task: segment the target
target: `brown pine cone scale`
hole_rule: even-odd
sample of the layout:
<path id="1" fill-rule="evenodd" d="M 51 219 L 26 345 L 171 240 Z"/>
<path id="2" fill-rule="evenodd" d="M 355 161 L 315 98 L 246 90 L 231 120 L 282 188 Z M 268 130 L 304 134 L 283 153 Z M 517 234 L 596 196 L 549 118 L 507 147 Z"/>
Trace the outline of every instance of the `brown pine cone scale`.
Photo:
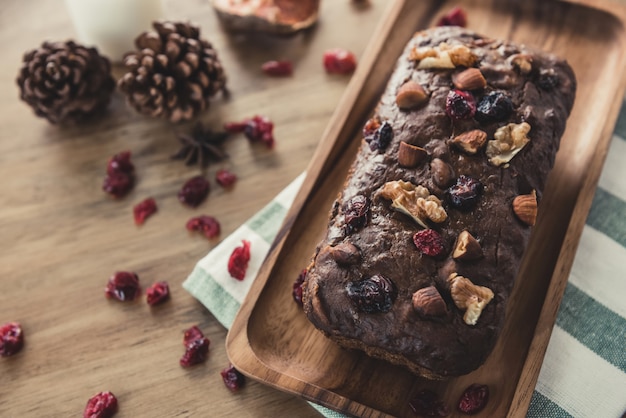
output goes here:
<path id="1" fill-rule="evenodd" d="M 226 92 L 226 78 L 223 68 L 211 43 L 200 38 L 200 29 L 193 24 L 176 22 L 154 22 L 153 26 L 154 30 L 142 33 L 135 41 L 137 51 L 127 54 L 123 62 L 129 71 L 119 81 L 120 90 L 126 95 L 128 103 L 140 113 L 153 117 L 166 118 L 173 122 L 190 119 L 209 107 L 210 99 L 220 92 Z"/>

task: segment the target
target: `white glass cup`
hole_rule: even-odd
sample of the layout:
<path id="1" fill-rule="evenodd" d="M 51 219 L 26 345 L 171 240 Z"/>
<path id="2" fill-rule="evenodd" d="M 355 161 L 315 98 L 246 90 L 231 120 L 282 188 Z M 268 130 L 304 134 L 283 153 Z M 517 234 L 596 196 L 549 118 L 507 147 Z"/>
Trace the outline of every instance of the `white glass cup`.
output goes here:
<path id="1" fill-rule="evenodd" d="M 113 62 L 121 62 L 124 54 L 135 49 L 134 40 L 140 33 L 151 28 L 152 22 L 163 18 L 163 0 L 65 0 L 67 8 L 75 28 L 78 41 L 86 46 L 96 46 L 101 54 L 106 56 Z"/>

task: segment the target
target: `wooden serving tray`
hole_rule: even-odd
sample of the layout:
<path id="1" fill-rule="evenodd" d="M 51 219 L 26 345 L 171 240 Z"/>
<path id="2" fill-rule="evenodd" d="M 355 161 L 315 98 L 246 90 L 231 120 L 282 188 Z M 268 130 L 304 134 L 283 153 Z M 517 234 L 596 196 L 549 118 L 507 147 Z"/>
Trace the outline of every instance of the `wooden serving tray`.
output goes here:
<path id="1" fill-rule="evenodd" d="M 526 414 L 565 287 L 579 239 L 601 170 L 624 92 L 626 68 L 624 8 L 597 2 L 529 0 L 525 1 L 505 0 L 479 1 L 394 0 L 390 5 L 322 139 L 308 170 L 308 175 L 266 260 L 229 332 L 226 343 L 228 355 L 235 366 L 245 374 L 264 383 L 342 412 L 357 416 L 414 416 L 407 403 L 418 389 L 429 388 L 439 393 L 449 407 L 455 405 L 462 391 L 471 383 L 488 384 L 491 392 L 490 401 L 480 417 L 520 417 Z M 341 349 L 312 327 L 292 298 L 292 285 L 299 273 L 308 263 L 316 245 L 324 235 L 330 207 L 342 185 L 361 139 L 361 128 L 373 110 L 403 48 L 414 32 L 432 25 L 435 19 L 455 5 L 460 5 L 468 12 L 470 29 L 492 37 L 508 39 L 553 52 L 568 60 L 577 75 L 578 87 L 576 102 L 542 200 L 538 219 L 509 303 L 506 324 L 495 348 L 484 365 L 471 374 L 441 382 L 432 382 L 414 376 L 403 369 L 369 358 L 360 352 Z"/>

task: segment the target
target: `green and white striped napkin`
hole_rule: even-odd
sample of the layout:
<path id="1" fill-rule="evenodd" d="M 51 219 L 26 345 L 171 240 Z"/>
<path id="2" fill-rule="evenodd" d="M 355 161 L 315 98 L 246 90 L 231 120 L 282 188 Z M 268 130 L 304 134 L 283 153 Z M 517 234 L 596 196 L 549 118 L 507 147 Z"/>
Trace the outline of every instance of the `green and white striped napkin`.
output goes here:
<path id="1" fill-rule="evenodd" d="M 626 412 L 626 163 L 626 101 L 620 113 L 608 155 L 582 236 L 545 358 L 527 415 L 530 418 L 576 417 L 587 418 L 619 418 Z M 207 307 L 226 328 L 230 326 L 305 176 L 301 175 L 270 203 L 199 261 L 182 286 Z M 243 281 L 232 280 L 227 271 L 227 261 L 233 249 L 241 244 L 242 238 L 251 241 L 252 255 L 246 277 Z M 343 415 L 313 404 L 325 417 L 342 417 Z"/>

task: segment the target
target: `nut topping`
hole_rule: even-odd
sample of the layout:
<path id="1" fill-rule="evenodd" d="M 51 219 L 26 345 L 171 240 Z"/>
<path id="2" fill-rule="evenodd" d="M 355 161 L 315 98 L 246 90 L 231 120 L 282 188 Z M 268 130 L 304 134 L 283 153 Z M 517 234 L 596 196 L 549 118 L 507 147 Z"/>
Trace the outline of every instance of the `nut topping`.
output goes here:
<path id="1" fill-rule="evenodd" d="M 452 69 L 458 66 L 462 66 L 471 67 L 477 62 L 477 57 L 469 48 L 463 45 L 455 45 L 451 46 L 444 42 L 435 47 L 431 47 L 413 48 L 408 58 L 413 61 L 419 61 L 417 69 Z"/>
<path id="2" fill-rule="evenodd" d="M 465 132 L 455 137 L 452 141 L 453 144 L 463 151 L 467 153 L 472 155 L 477 153 L 485 144 L 487 139 L 487 133 L 479 129 L 475 129 L 470 131 Z"/>
<path id="3" fill-rule="evenodd" d="M 499 166 L 509 162 L 530 140 L 527 135 L 531 128 L 528 123 L 523 122 L 519 124 L 510 123 L 502 127 L 498 128 L 494 135 L 494 139 L 487 142 L 486 154 L 493 165 Z"/>
<path id="4" fill-rule="evenodd" d="M 522 195 L 517 196 L 513 201 L 512 206 L 513 206 L 513 210 L 516 215 L 521 221 L 530 226 L 534 226 L 536 221 L 537 213 L 537 205 L 536 192 L 534 189 L 530 194 Z"/>
<path id="5" fill-rule="evenodd" d="M 400 109 L 407 110 L 416 108 L 428 101 L 429 97 L 424 88 L 419 84 L 413 81 L 408 81 L 402 85 L 399 90 L 396 97 L 396 103 Z"/>
<path id="6" fill-rule="evenodd" d="M 466 309 L 463 319 L 465 323 L 469 325 L 475 325 L 485 307 L 494 297 L 494 293 L 487 287 L 475 285 L 468 279 L 453 272 L 448 279 L 452 298 L 456 306 L 460 309 Z"/>
<path id="7" fill-rule="evenodd" d="M 444 222 L 447 218 L 447 213 L 443 208 L 440 200 L 435 196 L 430 194 L 427 188 L 420 185 L 416 186 L 409 182 L 398 180 L 385 183 L 379 192 L 380 196 L 387 199 L 392 200 L 391 208 L 409 216 L 422 227 L 428 228 L 427 221 L 438 223 Z"/>
<path id="8" fill-rule="evenodd" d="M 351 243 L 347 242 L 343 242 L 331 248 L 330 247 L 329 251 L 332 258 L 340 265 L 347 266 L 351 265 L 356 264 L 360 261 L 361 257 L 359 249 Z"/>
<path id="9" fill-rule="evenodd" d="M 441 316 L 446 314 L 447 310 L 445 302 L 435 286 L 430 286 L 417 290 L 412 296 L 412 304 L 415 311 L 424 316 Z"/>
<path id="10" fill-rule="evenodd" d="M 469 68 L 461 72 L 453 75 L 452 80 L 453 83 L 456 88 L 462 90 L 476 90 L 484 88 L 487 84 L 485 79 L 483 75 L 479 69 L 475 68 Z"/>
<path id="11" fill-rule="evenodd" d="M 520 73 L 524 75 L 530 73 L 532 70 L 532 64 L 533 60 L 531 55 L 525 54 L 514 54 L 508 59 L 512 66 L 517 69 Z"/>
<path id="12" fill-rule="evenodd" d="M 449 187 L 455 179 L 455 174 L 453 168 L 448 164 L 442 160 L 438 158 L 434 158 L 430 164 L 432 178 L 435 185 L 443 189 Z"/>
<path id="13" fill-rule="evenodd" d="M 452 256 L 454 259 L 465 260 L 474 260 L 482 257 L 483 255 L 482 249 L 478 241 L 466 230 L 463 230 L 459 235 L 455 244 L 455 248 Z"/>
<path id="14" fill-rule="evenodd" d="M 398 155 L 398 162 L 400 166 L 408 168 L 412 168 L 417 166 L 423 161 L 427 158 L 427 151 L 420 147 L 401 141 L 399 146 Z"/>

